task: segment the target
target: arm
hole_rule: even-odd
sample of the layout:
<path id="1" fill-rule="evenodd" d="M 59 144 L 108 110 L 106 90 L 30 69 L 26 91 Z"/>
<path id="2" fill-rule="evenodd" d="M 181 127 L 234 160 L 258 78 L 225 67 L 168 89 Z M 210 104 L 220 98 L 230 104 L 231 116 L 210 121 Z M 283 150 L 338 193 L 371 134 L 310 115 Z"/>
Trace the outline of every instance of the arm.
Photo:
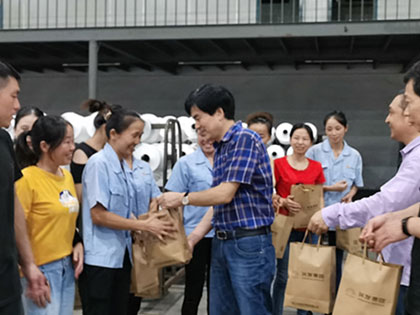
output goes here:
<path id="1" fill-rule="evenodd" d="M 358 190 L 358 187 L 356 186 L 352 186 L 350 190 L 341 200 L 341 202 L 348 203 L 352 202 L 353 197 L 354 197 Z"/>
<path id="2" fill-rule="evenodd" d="M 347 187 L 347 182 L 344 180 L 340 180 L 342 181 L 337 182 L 332 185 L 324 185 L 323 188 L 324 192 L 331 191 L 340 191 L 338 192 L 344 191 Z"/>
<path id="3" fill-rule="evenodd" d="M 214 210 L 213 212 L 213 207 L 210 207 L 200 222 L 196 227 L 190 234 L 187 239 L 191 249 L 212 229 L 212 223 L 211 223 L 213 216 Z"/>
<path id="4" fill-rule="evenodd" d="M 25 218 L 23 209 L 19 200 L 15 193 L 14 203 L 15 201 L 15 233 L 16 243 L 19 254 L 19 261 L 24 275 L 28 282 L 28 286 L 26 290 L 26 295 L 36 304 L 40 307 L 45 307 L 50 301 L 50 289 L 48 285 L 47 280 L 45 277 L 35 264 L 33 255 L 27 232 Z"/>
<path id="5" fill-rule="evenodd" d="M 137 231 L 141 230 L 150 232 L 155 235 L 161 240 L 175 230 L 172 222 L 164 221 L 160 220 L 163 214 L 157 213 L 150 214 L 149 218 L 145 220 L 139 220 L 127 219 L 120 216 L 107 210 L 98 202 L 91 210 L 92 222 L 96 225 L 102 226 L 113 229 Z"/>
<path id="6" fill-rule="evenodd" d="M 338 226 L 343 229 L 358 227 L 362 227 L 372 218 L 385 213 L 397 211 L 404 209 L 418 202 L 418 188 L 420 184 L 419 176 L 412 176 L 420 173 L 420 158 L 412 158 L 408 161 L 404 161 L 397 173 L 392 179 L 382 186 L 380 191 L 372 196 L 350 203 L 338 203 L 322 209 L 321 216 L 322 222 L 329 227 L 334 227 Z"/>
<path id="7" fill-rule="evenodd" d="M 189 199 L 189 204 L 195 206 L 211 206 L 230 203 L 234 197 L 239 187 L 240 183 L 232 182 L 223 182 L 217 186 L 204 191 L 196 192 L 189 193 L 188 197 Z M 171 192 L 167 192 L 158 197 L 158 201 L 161 206 L 165 208 L 172 208 L 177 207 L 182 205 L 182 200 L 184 193 Z"/>
<path id="8" fill-rule="evenodd" d="M 82 174 L 82 170 L 81 166 L 86 164 L 88 160 L 87 156 L 81 149 L 77 149 L 74 153 L 72 159 L 72 163 L 78 164 L 75 166 L 71 167 L 71 172 L 73 177 L 75 181 L 76 194 L 80 204 L 82 204 L 82 186 L 81 182 Z"/>
<path id="9" fill-rule="evenodd" d="M 383 248 L 391 243 L 397 242 L 408 238 L 408 236 L 402 232 L 402 218 L 412 217 L 407 220 L 407 230 L 409 234 L 418 238 L 420 237 L 420 218 L 418 217 L 419 209 L 419 204 L 415 204 L 404 210 L 386 214 L 371 219 L 363 230 L 360 236 L 360 240 L 363 242 L 367 242 L 369 246 L 373 248 L 377 252 L 381 251 Z"/>

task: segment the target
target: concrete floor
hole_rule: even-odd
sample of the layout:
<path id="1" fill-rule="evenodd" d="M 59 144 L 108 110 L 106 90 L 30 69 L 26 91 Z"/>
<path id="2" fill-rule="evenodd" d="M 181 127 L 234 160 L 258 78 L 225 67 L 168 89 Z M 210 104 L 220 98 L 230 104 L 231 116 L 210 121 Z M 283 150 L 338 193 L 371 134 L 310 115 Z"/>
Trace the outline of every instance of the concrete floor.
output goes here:
<path id="1" fill-rule="evenodd" d="M 172 285 L 168 293 L 163 299 L 157 300 L 142 301 L 142 306 L 139 315 L 180 315 L 183 298 L 184 285 Z M 207 315 L 207 309 L 206 311 L 207 303 L 205 297 L 207 293 L 203 291 L 203 297 L 200 304 L 199 309 L 198 315 Z M 290 309 L 286 309 L 283 315 L 295 315 L 297 310 Z M 73 315 L 82 315 L 82 310 L 75 310 Z M 313 313 L 315 315 L 318 313 Z"/>

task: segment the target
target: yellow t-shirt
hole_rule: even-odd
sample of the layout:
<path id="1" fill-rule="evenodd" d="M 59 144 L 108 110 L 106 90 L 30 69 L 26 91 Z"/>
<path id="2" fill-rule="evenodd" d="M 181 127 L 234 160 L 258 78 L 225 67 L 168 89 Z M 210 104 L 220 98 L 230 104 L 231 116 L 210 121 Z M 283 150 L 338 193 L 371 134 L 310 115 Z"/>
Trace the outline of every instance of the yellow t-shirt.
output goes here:
<path id="1" fill-rule="evenodd" d="M 68 170 L 61 169 L 64 176 L 58 176 L 43 170 L 36 166 L 31 166 L 22 170 L 23 177 L 16 182 L 16 192 L 25 212 L 28 233 L 35 259 L 35 263 L 39 266 L 65 257 L 72 253 L 72 244 L 75 231 L 76 220 L 79 212 L 79 205 L 72 176 Z"/>

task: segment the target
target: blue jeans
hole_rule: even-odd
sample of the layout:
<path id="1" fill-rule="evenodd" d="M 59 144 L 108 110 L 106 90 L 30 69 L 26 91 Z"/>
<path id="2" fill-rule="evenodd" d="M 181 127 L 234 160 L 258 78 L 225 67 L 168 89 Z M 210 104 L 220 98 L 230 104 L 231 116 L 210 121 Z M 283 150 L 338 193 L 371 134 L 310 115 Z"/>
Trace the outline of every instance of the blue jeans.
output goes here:
<path id="1" fill-rule="evenodd" d="M 275 269 L 275 253 L 272 241 L 271 234 L 266 234 L 227 240 L 220 240 L 214 237 L 212 244 L 212 252 L 210 278 L 210 315 L 230 315 L 234 314 L 249 315 L 259 315 L 272 314 L 272 303 L 270 293 L 270 288 Z"/>
<path id="2" fill-rule="evenodd" d="M 283 315 L 283 308 L 285 293 L 286 286 L 288 278 L 289 246 L 289 242 L 300 242 L 303 240 L 305 232 L 293 230 L 292 231 L 282 259 L 277 259 L 276 275 L 275 280 L 273 286 L 273 315 Z M 304 310 L 297 310 L 297 315 L 305 315 L 309 313 Z M 312 243 L 315 243 L 317 240 L 317 236 L 312 236 Z M 306 240 L 306 243 L 309 243 L 309 236 Z"/>
<path id="3" fill-rule="evenodd" d="M 73 315 L 75 292 L 75 286 L 74 271 L 71 256 L 67 256 L 67 257 L 39 266 L 39 269 L 43 272 L 49 283 L 51 291 L 51 303 L 48 304 L 46 308 L 40 308 L 29 299 L 25 297 L 25 310 L 27 315 Z M 25 288 L 27 283 L 25 278 Z"/>

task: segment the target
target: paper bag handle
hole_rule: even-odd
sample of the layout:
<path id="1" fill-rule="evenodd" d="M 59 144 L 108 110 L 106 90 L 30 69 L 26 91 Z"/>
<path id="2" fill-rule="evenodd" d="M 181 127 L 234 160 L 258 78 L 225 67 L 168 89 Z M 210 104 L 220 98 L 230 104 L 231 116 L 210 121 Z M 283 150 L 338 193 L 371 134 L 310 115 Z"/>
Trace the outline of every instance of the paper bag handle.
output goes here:
<path id="1" fill-rule="evenodd" d="M 295 186 L 299 187 L 303 192 L 310 192 L 314 190 L 313 187 L 304 186 L 303 184 L 299 184 Z"/>
<path id="2" fill-rule="evenodd" d="M 304 237 L 301 243 L 301 247 L 302 249 L 308 234 L 312 241 L 312 239 L 311 234 L 309 234 L 309 230 L 307 229 L 306 229 Z M 317 243 L 317 248 L 319 248 L 320 247 L 322 235 L 319 235 Z"/>
<path id="3" fill-rule="evenodd" d="M 367 246 L 366 242 L 364 242 L 362 248 L 363 246 L 363 265 L 365 261 L 365 259 L 367 259 L 368 258 L 367 253 Z M 382 268 L 383 263 L 385 263 L 385 260 L 383 256 L 382 252 L 379 252 L 379 263 Z"/>

